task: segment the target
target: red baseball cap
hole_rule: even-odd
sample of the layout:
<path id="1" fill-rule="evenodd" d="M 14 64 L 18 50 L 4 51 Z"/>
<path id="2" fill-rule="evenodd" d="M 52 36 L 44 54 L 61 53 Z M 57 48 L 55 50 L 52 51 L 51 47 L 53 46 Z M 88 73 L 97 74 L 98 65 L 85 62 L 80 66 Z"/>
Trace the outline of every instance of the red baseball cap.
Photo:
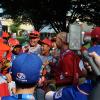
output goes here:
<path id="1" fill-rule="evenodd" d="M 13 38 L 10 38 L 8 41 L 8 43 L 14 46 L 15 46 L 20 44 L 18 40 Z"/>
<path id="2" fill-rule="evenodd" d="M 96 38 L 100 39 L 100 27 L 96 27 L 92 30 L 91 35 L 92 38 Z"/>
<path id="3" fill-rule="evenodd" d="M 46 38 L 43 40 L 42 39 L 42 43 L 46 44 L 51 47 L 52 45 L 52 43 L 50 39 Z"/>
<path id="4" fill-rule="evenodd" d="M 29 33 L 29 37 L 32 38 L 36 37 L 36 38 L 40 37 L 40 32 L 39 32 L 35 30 Z"/>
<path id="5" fill-rule="evenodd" d="M 1 36 L 0 38 L 0 43 L 3 43 L 4 41 L 4 40 Z"/>
<path id="6" fill-rule="evenodd" d="M 3 32 L 2 35 L 3 38 L 5 38 L 9 37 L 9 34 L 7 32 Z"/>

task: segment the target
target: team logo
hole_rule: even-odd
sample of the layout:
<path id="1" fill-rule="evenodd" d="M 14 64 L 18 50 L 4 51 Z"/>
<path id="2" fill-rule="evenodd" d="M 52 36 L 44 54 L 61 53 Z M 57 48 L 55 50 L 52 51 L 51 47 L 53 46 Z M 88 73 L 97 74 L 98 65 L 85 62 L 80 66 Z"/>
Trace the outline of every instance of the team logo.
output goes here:
<path id="1" fill-rule="evenodd" d="M 55 93 L 55 99 L 58 99 L 62 97 L 63 88 L 62 88 Z"/>
<path id="2" fill-rule="evenodd" d="M 17 73 L 17 78 L 21 80 L 23 80 L 27 77 L 24 76 L 26 75 L 22 73 Z"/>

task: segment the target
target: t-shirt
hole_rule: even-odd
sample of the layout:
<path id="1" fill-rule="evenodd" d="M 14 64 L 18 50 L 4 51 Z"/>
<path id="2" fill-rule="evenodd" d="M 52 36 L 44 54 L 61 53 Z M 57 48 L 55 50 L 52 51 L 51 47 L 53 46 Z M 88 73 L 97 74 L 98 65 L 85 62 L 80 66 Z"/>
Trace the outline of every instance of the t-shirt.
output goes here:
<path id="1" fill-rule="evenodd" d="M 3 96 L 9 96 L 10 95 L 8 87 L 7 82 L 0 73 L 0 97 Z"/>
<path id="2" fill-rule="evenodd" d="M 36 54 L 40 54 L 41 52 L 41 45 L 38 44 L 35 48 L 33 47 L 29 47 L 29 51 L 27 52 L 35 53 Z"/>
<path id="3" fill-rule="evenodd" d="M 35 100 L 34 96 L 31 94 L 17 94 L 19 95 L 8 96 L 2 97 L 2 99 L 0 100 Z"/>

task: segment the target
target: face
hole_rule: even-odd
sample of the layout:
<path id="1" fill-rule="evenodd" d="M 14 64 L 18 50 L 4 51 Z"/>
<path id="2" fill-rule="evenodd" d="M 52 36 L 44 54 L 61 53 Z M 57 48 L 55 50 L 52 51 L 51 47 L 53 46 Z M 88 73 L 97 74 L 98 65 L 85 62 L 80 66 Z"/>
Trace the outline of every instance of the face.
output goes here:
<path id="1" fill-rule="evenodd" d="M 53 48 L 57 48 L 56 42 L 52 42 L 52 46 Z"/>
<path id="2" fill-rule="evenodd" d="M 16 47 L 18 48 L 14 48 L 13 51 L 14 54 L 20 54 L 22 52 L 22 48 L 20 47 Z"/>
<path id="3" fill-rule="evenodd" d="M 50 47 L 48 45 L 44 44 L 42 44 L 42 52 L 41 50 L 42 55 L 45 55 L 49 53 Z"/>
<path id="4" fill-rule="evenodd" d="M 59 35 L 59 33 L 56 37 L 56 45 L 58 49 L 59 47 L 59 50 L 62 46 L 62 40 Z"/>
<path id="5" fill-rule="evenodd" d="M 31 39 L 30 40 L 30 45 L 33 47 L 37 45 L 39 40 L 39 38 L 33 38 Z"/>

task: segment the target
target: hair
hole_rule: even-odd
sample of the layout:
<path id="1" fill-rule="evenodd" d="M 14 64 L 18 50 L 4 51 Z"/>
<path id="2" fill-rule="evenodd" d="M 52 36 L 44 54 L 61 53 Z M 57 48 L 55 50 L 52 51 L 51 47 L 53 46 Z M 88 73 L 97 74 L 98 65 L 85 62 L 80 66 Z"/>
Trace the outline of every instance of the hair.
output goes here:
<path id="1" fill-rule="evenodd" d="M 67 33 L 65 32 L 61 32 L 57 34 L 59 35 L 58 36 L 66 43 L 67 43 Z"/>
<path id="2" fill-rule="evenodd" d="M 16 55 L 17 55 L 16 51 L 14 50 L 17 48 L 22 48 L 22 45 L 17 45 L 13 48 L 12 53 Z"/>
<path id="3" fill-rule="evenodd" d="M 18 88 L 25 89 L 35 87 L 37 84 L 37 82 L 33 83 L 23 83 L 15 81 L 17 89 Z"/>

